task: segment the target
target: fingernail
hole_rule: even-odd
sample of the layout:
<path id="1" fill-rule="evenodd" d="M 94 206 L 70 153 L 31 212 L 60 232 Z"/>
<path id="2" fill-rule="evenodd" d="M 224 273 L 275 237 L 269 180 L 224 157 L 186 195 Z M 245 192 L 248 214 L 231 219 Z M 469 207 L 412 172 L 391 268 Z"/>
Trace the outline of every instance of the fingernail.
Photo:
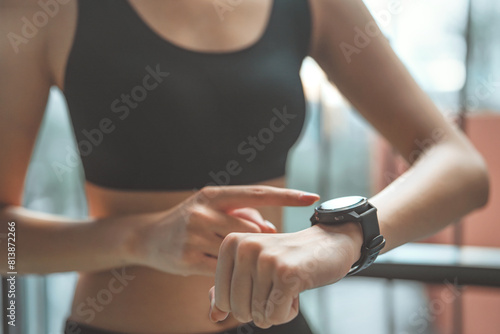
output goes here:
<path id="1" fill-rule="evenodd" d="M 222 322 L 223 321 L 227 319 L 229 315 L 229 313 L 226 313 L 219 310 L 215 313 L 225 313 L 225 314 L 224 318 L 218 319 L 214 319 L 212 315 L 215 308 L 214 303 L 215 302 L 211 302 L 211 304 L 209 312 L 209 320 L 214 323 Z M 219 317 L 220 317 L 220 314 L 216 316 Z"/>
<path id="2" fill-rule="evenodd" d="M 213 298 L 211 298 L 210 302 L 209 317 L 210 321 L 215 322 L 213 323 L 218 322 L 212 318 L 212 313 L 215 302 L 215 299 Z"/>
<path id="3" fill-rule="evenodd" d="M 317 194 L 308 192 L 304 192 L 299 196 L 302 198 L 306 197 L 309 198 L 317 198 L 321 197 Z"/>
<path id="4" fill-rule="evenodd" d="M 277 231 L 277 230 L 276 226 L 269 221 L 267 220 L 265 220 L 265 224 L 269 227 L 276 231 Z"/>

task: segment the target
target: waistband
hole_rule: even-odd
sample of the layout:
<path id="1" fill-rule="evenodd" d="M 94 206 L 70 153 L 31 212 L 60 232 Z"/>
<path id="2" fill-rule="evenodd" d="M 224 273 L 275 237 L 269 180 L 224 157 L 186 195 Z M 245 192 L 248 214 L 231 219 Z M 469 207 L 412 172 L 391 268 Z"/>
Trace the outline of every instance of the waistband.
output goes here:
<path id="1" fill-rule="evenodd" d="M 297 334 L 313 334 L 305 319 L 300 312 L 298 316 L 288 323 L 280 325 L 274 326 L 268 329 L 262 329 L 251 323 L 242 324 L 234 328 L 220 332 L 200 333 L 198 334 L 288 334 L 292 333 Z M 64 334 L 125 334 L 127 333 L 106 330 L 80 323 L 69 320 L 66 321 Z"/>

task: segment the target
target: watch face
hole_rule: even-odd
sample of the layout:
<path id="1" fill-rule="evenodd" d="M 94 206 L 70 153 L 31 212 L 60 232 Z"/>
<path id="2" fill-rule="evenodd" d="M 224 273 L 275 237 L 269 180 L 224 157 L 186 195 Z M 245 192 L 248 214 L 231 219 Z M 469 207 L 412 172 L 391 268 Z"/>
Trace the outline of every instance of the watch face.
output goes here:
<path id="1" fill-rule="evenodd" d="M 318 209 L 331 211 L 335 211 L 348 209 L 352 207 L 355 207 L 361 204 L 366 200 L 364 197 L 358 196 L 346 196 L 348 197 L 343 197 L 330 200 L 323 203 L 318 207 Z"/>

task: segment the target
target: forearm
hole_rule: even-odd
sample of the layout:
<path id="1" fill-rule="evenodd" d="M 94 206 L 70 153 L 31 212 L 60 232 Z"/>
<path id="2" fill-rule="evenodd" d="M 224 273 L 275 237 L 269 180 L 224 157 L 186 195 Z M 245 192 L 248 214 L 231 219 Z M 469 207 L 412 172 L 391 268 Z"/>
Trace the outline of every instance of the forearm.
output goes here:
<path id="1" fill-rule="evenodd" d="M 454 139 L 441 142 L 422 154 L 420 158 L 406 173 L 401 176 L 392 184 L 370 200 L 378 210 L 380 229 L 387 242 L 384 252 L 403 244 L 432 234 L 449 224 L 456 221 L 471 211 L 482 206 L 486 203 L 488 195 L 488 178 L 486 168 L 482 159 L 472 146 L 459 134 Z"/>
<path id="2" fill-rule="evenodd" d="M 2 230 L 0 233 L 7 233 L 7 222 L 15 222 L 16 270 L 19 274 L 33 273 L 42 274 L 69 271 L 96 271 L 131 264 L 133 260 L 132 237 L 134 220 L 140 219 L 140 216 L 120 217 L 102 219 L 72 220 L 58 216 L 39 213 L 15 206 L 4 206 L 0 212 Z M 0 269 L 2 273 L 8 272 L 7 265 L 7 238 L 0 244 Z"/>

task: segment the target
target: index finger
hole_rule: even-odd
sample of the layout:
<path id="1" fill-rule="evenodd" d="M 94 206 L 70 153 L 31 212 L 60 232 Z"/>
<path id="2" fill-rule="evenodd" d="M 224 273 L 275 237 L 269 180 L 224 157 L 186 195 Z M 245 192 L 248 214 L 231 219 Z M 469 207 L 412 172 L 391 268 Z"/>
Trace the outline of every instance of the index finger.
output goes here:
<path id="1" fill-rule="evenodd" d="M 224 210 L 228 210 L 246 207 L 275 206 L 307 206 L 312 204 L 319 199 L 319 195 L 297 190 L 259 185 L 253 186 L 211 186 L 201 189 L 198 196 L 204 196 L 208 199 L 211 206 L 217 209 Z"/>

